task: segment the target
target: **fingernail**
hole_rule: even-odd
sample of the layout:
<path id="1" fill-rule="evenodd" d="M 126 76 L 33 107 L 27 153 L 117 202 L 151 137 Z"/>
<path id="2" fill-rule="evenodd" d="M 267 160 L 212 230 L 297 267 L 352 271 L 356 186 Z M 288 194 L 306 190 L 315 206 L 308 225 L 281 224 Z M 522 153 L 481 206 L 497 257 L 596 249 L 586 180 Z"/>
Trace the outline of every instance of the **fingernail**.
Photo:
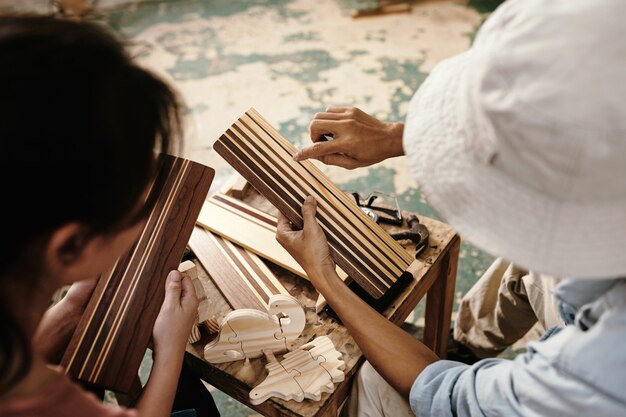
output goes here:
<path id="1" fill-rule="evenodd" d="M 300 152 L 296 152 L 293 156 L 293 158 L 295 161 L 299 161 L 301 156 L 301 153 Z"/>
<path id="2" fill-rule="evenodd" d="M 316 201 L 314 197 L 309 195 L 309 196 L 306 197 L 305 202 L 306 203 L 310 204 L 314 204 Z"/>

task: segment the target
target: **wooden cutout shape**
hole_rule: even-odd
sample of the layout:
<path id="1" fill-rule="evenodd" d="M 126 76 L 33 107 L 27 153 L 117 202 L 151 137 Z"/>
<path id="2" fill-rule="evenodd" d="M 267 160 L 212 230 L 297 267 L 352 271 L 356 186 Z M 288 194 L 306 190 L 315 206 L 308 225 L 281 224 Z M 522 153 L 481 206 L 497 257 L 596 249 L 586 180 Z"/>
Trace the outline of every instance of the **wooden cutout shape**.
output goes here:
<path id="1" fill-rule="evenodd" d="M 306 322 L 304 310 L 296 298 L 289 295 L 280 294 L 271 296 L 266 312 L 253 309 L 240 309 L 232 311 L 225 316 L 220 324 L 220 330 L 216 340 L 206 345 L 204 349 L 205 360 L 212 363 L 222 363 L 262 356 L 264 351 L 283 352 L 292 348 L 292 344 L 301 334 Z"/>
<path id="2" fill-rule="evenodd" d="M 195 293 L 199 303 L 198 307 L 198 311 L 195 324 L 192 328 L 189 336 L 188 337 L 188 343 L 191 344 L 197 343 L 201 338 L 201 334 L 198 326 L 205 320 L 200 320 L 200 317 L 205 318 L 208 314 L 208 303 L 207 296 L 202 283 L 198 277 L 197 266 L 192 261 L 188 260 L 183 262 L 179 265 L 178 270 L 182 275 L 188 277 L 191 281 L 194 287 Z"/>
<path id="3" fill-rule="evenodd" d="M 306 398 L 316 401 L 320 401 L 322 392 L 332 393 L 334 389 L 334 384 L 343 381 L 345 377 L 344 371 L 345 363 L 342 359 L 342 354 L 335 349 L 331 340 L 326 336 L 321 336 L 295 350 L 285 354 L 283 360 L 278 363 L 272 356 L 268 357 L 268 363 L 266 367 L 268 374 L 267 378 L 256 387 L 250 391 L 249 397 L 252 404 L 257 405 L 272 397 L 276 397 L 286 400 L 294 400 L 299 402 Z"/>
<path id="4" fill-rule="evenodd" d="M 196 321 L 196 325 L 199 325 L 210 318 L 209 311 L 210 313 L 210 305 L 203 285 L 198 276 L 196 265 L 191 261 L 187 260 L 179 265 L 178 269 L 181 274 L 190 278 L 194 287 L 199 304 L 198 307 L 198 311 Z"/>

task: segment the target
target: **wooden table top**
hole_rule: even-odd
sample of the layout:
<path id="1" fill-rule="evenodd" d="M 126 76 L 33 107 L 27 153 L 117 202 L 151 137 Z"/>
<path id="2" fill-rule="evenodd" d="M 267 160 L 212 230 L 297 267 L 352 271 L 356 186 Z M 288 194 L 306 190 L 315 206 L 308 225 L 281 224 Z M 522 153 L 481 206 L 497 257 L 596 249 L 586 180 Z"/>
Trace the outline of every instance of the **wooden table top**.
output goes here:
<path id="1" fill-rule="evenodd" d="M 244 368 L 244 360 L 221 364 L 212 364 L 203 360 L 203 347 L 211 339 L 205 334 L 199 342 L 187 346 L 186 363 L 205 380 L 220 390 L 267 416 L 321 416 L 338 407 L 348 394 L 352 378 L 364 360 L 362 353 L 343 325 L 325 312 L 315 314 L 315 305 L 318 294 L 309 282 L 267 261 L 268 266 L 293 296 L 297 298 L 304 307 L 307 321 L 305 328 L 296 343 L 296 347 L 308 342 L 319 336 L 326 335 L 331 339 L 337 350 L 341 352 L 346 365 L 344 382 L 335 385 L 335 391 L 331 394 L 323 393 L 320 401 L 304 400 L 300 402 L 272 398 L 257 406 L 252 405 L 246 401 L 250 389 L 262 382 L 267 374 L 265 370 L 265 358 L 251 359 L 248 367 Z M 439 271 L 442 256 L 459 237 L 449 225 L 418 214 L 419 221 L 429 228 L 429 247 L 424 250 L 418 258 L 422 265 L 414 275 L 414 279 L 385 311 L 384 315 L 397 325 L 401 325 L 432 285 Z M 232 310 L 220 292 L 197 259 L 192 259 L 198 267 L 198 274 L 210 302 L 211 314 L 221 318 Z M 276 209 L 252 188 L 242 200 L 259 209 L 273 215 L 277 214 Z M 394 226 L 382 225 L 391 233 L 407 229 Z M 406 249 L 414 254 L 414 244 L 408 242 Z M 405 211 L 404 218 L 411 214 Z M 276 355 L 277 359 L 281 359 L 283 355 Z"/>

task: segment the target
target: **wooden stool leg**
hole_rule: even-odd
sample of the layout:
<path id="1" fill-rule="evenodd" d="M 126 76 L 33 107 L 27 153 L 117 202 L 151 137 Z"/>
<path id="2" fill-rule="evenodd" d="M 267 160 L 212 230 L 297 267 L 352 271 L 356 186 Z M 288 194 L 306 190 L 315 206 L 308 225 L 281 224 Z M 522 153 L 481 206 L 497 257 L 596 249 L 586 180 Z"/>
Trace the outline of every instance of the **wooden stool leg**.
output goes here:
<path id="1" fill-rule="evenodd" d="M 427 292 L 425 317 L 424 340 L 425 345 L 435 352 L 441 359 L 445 359 L 447 347 L 447 341 L 450 328 L 458 261 L 460 245 L 460 238 L 457 236 L 451 244 L 449 249 L 442 262 L 436 280 Z"/>

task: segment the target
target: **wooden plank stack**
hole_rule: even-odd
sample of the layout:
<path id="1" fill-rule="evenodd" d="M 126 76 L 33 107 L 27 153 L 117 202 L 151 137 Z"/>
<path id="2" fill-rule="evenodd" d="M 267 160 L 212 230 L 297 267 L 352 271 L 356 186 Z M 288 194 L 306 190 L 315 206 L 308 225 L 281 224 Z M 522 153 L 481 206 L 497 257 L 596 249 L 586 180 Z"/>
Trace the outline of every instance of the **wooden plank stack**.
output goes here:
<path id="1" fill-rule="evenodd" d="M 302 226 L 301 208 L 306 196 L 313 195 L 318 203 L 318 220 L 327 237 L 334 260 L 374 301 L 380 299 L 400 282 L 407 282 L 412 275 L 406 271 L 414 258 L 383 229 L 371 219 L 342 191 L 331 182 L 311 161 L 296 162 L 292 159 L 296 149 L 254 109 L 250 109 L 227 130 L 214 145 L 214 149 L 290 220 L 297 228 Z"/>
<path id="2" fill-rule="evenodd" d="M 169 271 L 177 269 L 214 175 L 213 169 L 188 160 L 171 156 L 163 156 L 162 169 L 166 171 L 167 179 L 160 191 L 158 201 L 153 209 L 139 238 L 127 255 L 119 259 L 113 270 L 101 276 L 67 349 L 61 363 L 68 374 L 80 380 L 121 393 L 126 393 L 130 390 L 151 337 L 153 326 L 164 298 L 164 282 Z"/>
<path id="3" fill-rule="evenodd" d="M 196 225 L 189 241 L 189 246 L 233 309 L 254 308 L 263 311 L 267 310 L 267 305 L 271 296 L 277 294 L 289 294 L 288 292 L 271 271 L 258 256 L 231 242 Z"/>
<path id="4" fill-rule="evenodd" d="M 263 212 L 237 199 L 221 193 L 214 193 L 205 202 L 198 217 L 197 224 L 231 241 L 303 278 L 308 279 L 303 269 L 295 260 L 276 240 L 277 219 L 273 216 Z"/>

